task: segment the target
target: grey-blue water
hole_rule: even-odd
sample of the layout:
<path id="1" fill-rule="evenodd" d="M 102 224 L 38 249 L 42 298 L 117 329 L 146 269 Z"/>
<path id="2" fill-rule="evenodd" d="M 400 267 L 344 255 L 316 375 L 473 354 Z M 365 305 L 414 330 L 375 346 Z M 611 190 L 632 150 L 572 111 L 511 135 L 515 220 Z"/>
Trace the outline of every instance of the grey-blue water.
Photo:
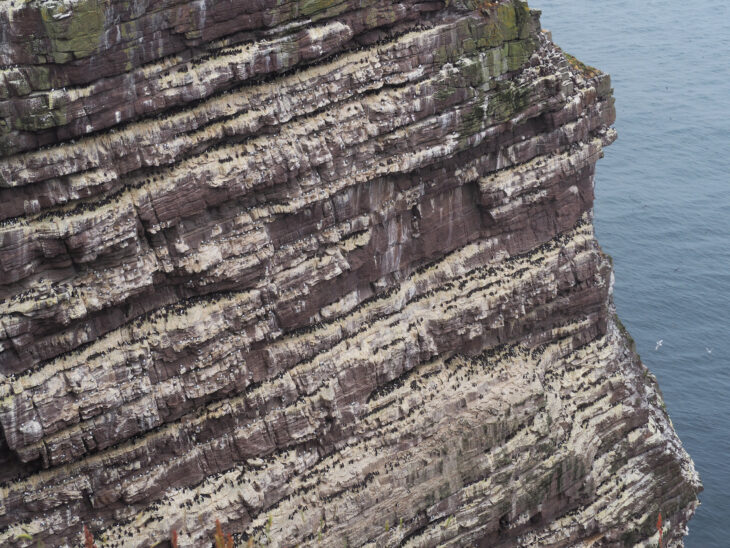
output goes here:
<path id="1" fill-rule="evenodd" d="M 619 315 L 635 339 L 644 363 L 656 374 L 676 430 L 698 468 L 706 490 L 700 496 L 702 504 L 691 523 L 686 545 L 691 548 L 730 547 L 730 3 L 723 0 L 530 0 L 531 7 L 543 10 L 542 24 L 564 50 L 612 75 L 617 103 L 619 139 L 599 163 L 596 180 L 596 231 L 604 250 L 614 257 L 616 274 L 615 297 Z"/>

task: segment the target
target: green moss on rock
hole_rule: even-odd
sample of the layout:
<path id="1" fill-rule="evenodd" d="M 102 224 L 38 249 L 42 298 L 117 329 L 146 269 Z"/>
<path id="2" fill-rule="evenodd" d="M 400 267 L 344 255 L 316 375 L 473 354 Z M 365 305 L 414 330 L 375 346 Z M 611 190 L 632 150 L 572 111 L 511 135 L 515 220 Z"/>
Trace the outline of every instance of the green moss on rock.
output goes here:
<path id="1" fill-rule="evenodd" d="M 72 9 L 60 2 L 51 2 L 40 5 L 40 13 L 43 24 L 50 43 L 51 54 L 55 63 L 65 63 L 72 60 L 90 56 L 99 47 L 105 27 L 105 19 L 106 11 L 109 7 L 109 0 L 82 0 L 74 5 Z"/>
<path id="2" fill-rule="evenodd" d="M 482 47 L 493 47 L 512 40 L 525 39 L 531 34 L 531 18 L 529 8 L 522 2 L 516 0 L 510 3 L 501 4 L 495 8 L 484 11 L 489 21 L 481 38 L 481 43 Z"/>
<path id="3" fill-rule="evenodd" d="M 14 129 L 24 131 L 38 131 L 67 124 L 67 113 L 64 105 L 52 105 L 50 102 L 50 95 L 39 95 L 27 103 L 28 111 L 21 117 L 13 118 L 13 125 Z"/>
<path id="4" fill-rule="evenodd" d="M 520 40 L 507 43 L 507 63 L 509 71 L 514 71 L 519 69 L 526 64 L 535 49 L 535 44 L 530 40 Z"/>
<path id="5" fill-rule="evenodd" d="M 461 141 L 464 141 L 481 130 L 485 116 L 485 112 L 482 105 L 484 104 L 484 93 L 480 91 L 476 105 L 469 110 L 462 114 L 462 117 L 459 128 L 459 136 Z"/>
<path id="6" fill-rule="evenodd" d="M 529 89 L 517 86 L 512 80 L 499 82 L 494 94 L 488 99 L 487 110 L 488 115 L 493 118 L 495 122 L 499 122 L 507 120 L 526 108 L 529 103 Z"/>
<path id="7" fill-rule="evenodd" d="M 26 75 L 31 85 L 34 90 L 51 90 L 54 86 L 51 80 L 51 74 L 49 68 L 42 66 L 27 67 Z"/>
<path id="8" fill-rule="evenodd" d="M 564 51 L 565 57 L 574 69 L 575 69 L 585 77 L 588 78 L 593 78 L 601 74 L 602 74 L 600 70 L 593 67 L 585 64 L 573 56 Z"/>

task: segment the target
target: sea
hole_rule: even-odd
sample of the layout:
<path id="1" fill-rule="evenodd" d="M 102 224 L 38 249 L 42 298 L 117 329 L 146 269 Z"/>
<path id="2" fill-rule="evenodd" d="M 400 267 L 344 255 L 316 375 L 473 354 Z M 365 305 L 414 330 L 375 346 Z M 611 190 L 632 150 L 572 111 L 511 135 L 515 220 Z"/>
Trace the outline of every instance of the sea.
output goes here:
<path id="1" fill-rule="evenodd" d="M 530 7 L 542 10 L 542 27 L 552 31 L 554 41 L 569 53 L 611 75 L 616 98 L 618 141 L 607 149 L 597 168 L 595 215 L 597 237 L 604 250 L 615 259 L 615 300 L 619 316 L 634 338 L 643 361 L 657 377 L 674 427 L 695 463 L 704 484 L 700 507 L 690 523 L 687 548 L 730 547 L 730 1 L 720 0 L 530 0 Z"/>

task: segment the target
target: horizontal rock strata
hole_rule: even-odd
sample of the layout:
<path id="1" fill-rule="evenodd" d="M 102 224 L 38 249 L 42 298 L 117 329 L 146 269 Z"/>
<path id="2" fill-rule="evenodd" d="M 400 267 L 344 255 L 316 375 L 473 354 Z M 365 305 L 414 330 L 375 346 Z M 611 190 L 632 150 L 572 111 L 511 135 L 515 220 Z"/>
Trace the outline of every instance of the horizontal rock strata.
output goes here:
<path id="1" fill-rule="evenodd" d="M 0 149 L 0 545 L 79 545 L 86 524 L 102 546 L 150 546 L 178 530 L 180 547 L 208 543 L 216 518 L 241 544 L 355 546 L 621 546 L 657 540 L 655 521 L 661 510 L 669 545 L 679 545 L 698 500 L 699 480 L 668 419 L 655 381 L 638 359 L 611 305 L 612 268 L 592 234 L 594 166 L 616 134 L 609 76 L 574 66 L 540 29 L 538 15 L 521 2 L 318 0 L 244 2 L 83 0 L 14 2 L 0 4 Z"/>

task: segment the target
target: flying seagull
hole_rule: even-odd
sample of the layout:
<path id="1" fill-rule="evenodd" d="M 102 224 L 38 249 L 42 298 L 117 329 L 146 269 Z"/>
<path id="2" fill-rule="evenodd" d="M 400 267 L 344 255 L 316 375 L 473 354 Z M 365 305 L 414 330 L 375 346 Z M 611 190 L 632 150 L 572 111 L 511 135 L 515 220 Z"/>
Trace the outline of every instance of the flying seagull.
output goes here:
<path id="1" fill-rule="evenodd" d="M 712 353 L 712 349 L 711 349 L 707 347 L 706 346 L 706 350 L 708 354 L 711 354 Z"/>
<path id="2" fill-rule="evenodd" d="M 655 351 L 657 351 L 662 345 L 663 344 L 663 340 L 658 340 L 656 344 Z"/>

